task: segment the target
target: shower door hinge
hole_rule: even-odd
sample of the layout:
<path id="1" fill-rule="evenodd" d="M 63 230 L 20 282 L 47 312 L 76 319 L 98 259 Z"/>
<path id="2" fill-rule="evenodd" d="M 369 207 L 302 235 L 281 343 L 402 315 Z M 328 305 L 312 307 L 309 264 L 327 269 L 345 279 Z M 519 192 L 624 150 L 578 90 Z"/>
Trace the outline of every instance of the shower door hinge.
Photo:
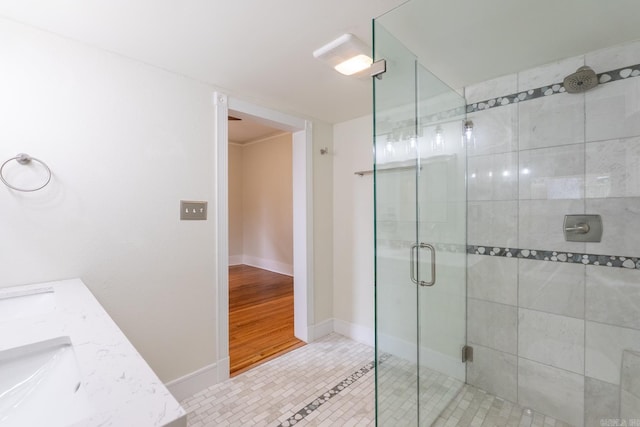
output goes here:
<path id="1" fill-rule="evenodd" d="M 469 362 L 473 362 L 473 347 L 466 345 L 462 347 L 462 362 L 464 363 Z"/>
<path id="2" fill-rule="evenodd" d="M 381 59 L 379 60 L 374 62 L 370 67 L 370 75 L 371 77 L 375 77 L 378 79 L 382 79 L 382 74 L 383 74 L 387 71 L 386 68 L 386 61 L 385 59 Z"/>

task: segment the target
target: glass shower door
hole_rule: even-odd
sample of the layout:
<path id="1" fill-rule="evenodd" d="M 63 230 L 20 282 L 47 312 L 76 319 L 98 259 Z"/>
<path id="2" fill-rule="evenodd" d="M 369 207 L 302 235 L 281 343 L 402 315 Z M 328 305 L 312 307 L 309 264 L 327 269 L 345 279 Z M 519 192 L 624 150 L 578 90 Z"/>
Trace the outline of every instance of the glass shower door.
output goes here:
<path id="1" fill-rule="evenodd" d="M 376 418 L 378 426 L 418 425 L 418 313 L 419 287 L 412 282 L 409 261 L 410 250 L 418 238 L 417 180 L 418 150 L 416 134 L 416 62 L 412 54 L 401 46 L 380 26 L 375 24 L 374 37 L 375 58 L 385 58 L 389 68 L 380 81 L 374 78 L 374 117 L 375 163 L 374 168 L 375 204 L 376 348 Z"/>
<path id="2" fill-rule="evenodd" d="M 416 69 L 417 77 L 418 176 L 417 180 L 418 232 L 417 245 L 431 245 L 427 250 L 419 249 L 416 268 L 418 272 L 418 333 L 419 403 L 420 425 L 431 425 L 463 386 L 466 379 L 466 368 L 463 358 L 466 342 L 466 180 L 465 99 L 419 65 Z"/>
<path id="3" fill-rule="evenodd" d="M 465 378 L 465 366 L 461 358 L 466 339 L 466 228 L 465 147 L 463 138 L 465 99 L 419 65 L 417 58 L 397 40 L 376 20 L 374 24 L 374 55 L 376 60 L 385 59 L 388 67 L 381 79 L 374 79 L 374 101 L 376 292 L 376 413 L 378 426 L 416 425 L 427 426 L 432 424 L 463 385 Z"/>

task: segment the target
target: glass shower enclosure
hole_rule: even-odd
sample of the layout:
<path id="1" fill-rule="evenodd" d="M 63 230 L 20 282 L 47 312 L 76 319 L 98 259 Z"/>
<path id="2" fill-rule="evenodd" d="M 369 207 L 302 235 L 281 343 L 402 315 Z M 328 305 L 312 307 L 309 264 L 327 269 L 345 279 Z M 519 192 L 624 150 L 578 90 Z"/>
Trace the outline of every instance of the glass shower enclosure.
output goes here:
<path id="1" fill-rule="evenodd" d="M 386 71 L 374 79 L 374 140 L 376 325 L 376 419 L 379 426 L 430 426 L 459 391 L 465 382 L 466 328 L 466 157 L 465 106 L 464 98 L 422 67 L 415 56 L 385 29 L 384 17 L 374 20 L 374 60 L 386 60 Z"/>

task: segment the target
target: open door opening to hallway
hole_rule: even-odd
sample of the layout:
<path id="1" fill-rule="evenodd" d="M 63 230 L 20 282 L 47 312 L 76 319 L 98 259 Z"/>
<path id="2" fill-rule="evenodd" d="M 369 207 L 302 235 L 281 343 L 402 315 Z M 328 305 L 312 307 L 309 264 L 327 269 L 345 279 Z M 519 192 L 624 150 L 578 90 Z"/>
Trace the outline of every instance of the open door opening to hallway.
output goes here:
<path id="1" fill-rule="evenodd" d="M 294 335 L 293 225 L 292 154 L 292 134 L 257 123 L 245 118 L 240 120 L 229 119 L 229 161 L 228 165 L 229 201 L 229 342 L 230 374 L 234 375 L 305 344 Z"/>

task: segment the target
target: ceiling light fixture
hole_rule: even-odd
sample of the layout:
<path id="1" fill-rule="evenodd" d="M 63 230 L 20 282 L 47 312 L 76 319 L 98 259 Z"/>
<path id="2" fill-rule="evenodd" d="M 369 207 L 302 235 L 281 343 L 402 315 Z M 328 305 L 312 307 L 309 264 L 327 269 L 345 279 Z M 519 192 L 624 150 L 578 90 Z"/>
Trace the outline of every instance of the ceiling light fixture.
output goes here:
<path id="1" fill-rule="evenodd" d="M 341 36 L 329 43 L 314 51 L 313 56 L 318 59 L 325 61 L 337 71 L 344 75 L 350 76 L 363 71 L 369 68 L 373 62 L 370 56 L 370 48 L 353 34 L 348 33 Z"/>

